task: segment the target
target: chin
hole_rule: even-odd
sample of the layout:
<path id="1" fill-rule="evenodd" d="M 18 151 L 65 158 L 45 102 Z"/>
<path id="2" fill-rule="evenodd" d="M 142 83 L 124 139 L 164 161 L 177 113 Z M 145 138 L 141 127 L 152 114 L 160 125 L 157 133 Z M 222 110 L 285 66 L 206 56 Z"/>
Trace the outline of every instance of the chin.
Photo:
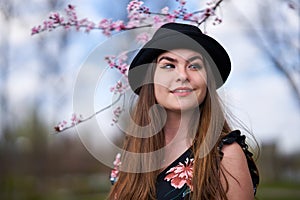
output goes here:
<path id="1" fill-rule="evenodd" d="M 167 108 L 166 109 L 170 111 L 177 112 L 182 112 L 191 111 L 197 109 L 199 109 L 199 104 L 197 103 L 195 104 L 183 104 L 175 106 L 174 106 Z"/>

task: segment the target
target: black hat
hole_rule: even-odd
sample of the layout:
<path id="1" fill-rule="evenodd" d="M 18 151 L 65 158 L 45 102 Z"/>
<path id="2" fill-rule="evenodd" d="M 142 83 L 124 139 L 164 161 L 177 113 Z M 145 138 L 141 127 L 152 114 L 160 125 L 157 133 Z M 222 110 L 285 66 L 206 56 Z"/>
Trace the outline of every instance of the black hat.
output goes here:
<path id="1" fill-rule="evenodd" d="M 187 24 L 173 23 L 167 23 L 160 27 L 155 33 L 150 41 L 149 41 L 142 47 L 134 58 L 130 65 L 128 75 L 128 80 L 131 87 L 133 91 L 137 94 L 139 94 L 141 85 L 143 85 L 147 70 L 148 64 L 153 62 L 161 53 L 174 49 L 182 48 L 186 49 L 190 49 L 200 53 L 205 57 L 208 61 L 216 82 L 216 87 L 218 88 L 223 85 L 229 75 L 231 68 L 231 64 L 229 56 L 225 50 L 216 40 L 212 38 L 207 35 L 203 34 L 199 28 L 195 26 Z"/>

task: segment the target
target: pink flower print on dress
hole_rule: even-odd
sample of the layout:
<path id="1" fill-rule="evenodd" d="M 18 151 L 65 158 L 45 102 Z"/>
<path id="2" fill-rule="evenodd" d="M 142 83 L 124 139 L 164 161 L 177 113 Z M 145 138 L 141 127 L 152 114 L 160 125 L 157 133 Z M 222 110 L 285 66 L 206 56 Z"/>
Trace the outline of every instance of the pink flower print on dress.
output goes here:
<path id="1" fill-rule="evenodd" d="M 170 181 L 172 186 L 175 188 L 179 189 L 183 187 L 186 183 L 188 187 L 189 187 L 192 192 L 193 190 L 192 185 L 193 169 L 193 165 L 194 159 L 192 159 L 186 158 L 186 160 L 184 164 L 180 162 L 177 166 L 173 167 L 165 173 L 168 174 L 164 179 L 165 180 Z"/>

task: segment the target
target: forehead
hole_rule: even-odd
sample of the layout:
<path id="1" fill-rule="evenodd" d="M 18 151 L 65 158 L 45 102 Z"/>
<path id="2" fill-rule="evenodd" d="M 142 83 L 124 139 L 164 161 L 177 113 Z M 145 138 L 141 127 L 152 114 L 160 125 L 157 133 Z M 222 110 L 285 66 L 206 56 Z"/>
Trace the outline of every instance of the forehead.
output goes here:
<path id="1" fill-rule="evenodd" d="M 201 58 L 203 61 L 203 56 L 199 53 L 195 51 L 187 49 L 174 49 L 163 53 L 159 55 L 157 59 L 159 60 L 161 58 L 166 56 L 169 57 L 176 59 L 180 59 L 189 60 L 189 58 L 194 57 L 196 56 Z"/>

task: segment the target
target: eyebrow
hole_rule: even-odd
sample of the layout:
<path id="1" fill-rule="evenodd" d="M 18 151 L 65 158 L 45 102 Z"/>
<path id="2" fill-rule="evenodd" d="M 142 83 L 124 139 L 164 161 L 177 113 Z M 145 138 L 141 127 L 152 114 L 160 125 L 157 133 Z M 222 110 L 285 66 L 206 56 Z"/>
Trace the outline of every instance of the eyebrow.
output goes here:
<path id="1" fill-rule="evenodd" d="M 178 61 L 178 60 L 168 56 L 164 56 L 162 57 L 157 61 L 160 62 L 161 60 L 165 60 L 164 59 L 168 61 L 177 63 Z M 202 56 L 197 55 L 192 57 L 186 60 L 189 62 L 191 62 L 195 60 L 199 59 L 203 61 L 203 60 Z"/>
<path id="2" fill-rule="evenodd" d="M 192 57 L 186 60 L 189 62 L 191 62 L 198 59 L 203 61 L 203 57 L 198 55 Z"/>
<path id="3" fill-rule="evenodd" d="M 158 61 L 159 62 L 165 59 L 166 60 L 172 62 L 178 62 L 178 60 L 167 56 L 165 56 L 161 57 Z"/>

